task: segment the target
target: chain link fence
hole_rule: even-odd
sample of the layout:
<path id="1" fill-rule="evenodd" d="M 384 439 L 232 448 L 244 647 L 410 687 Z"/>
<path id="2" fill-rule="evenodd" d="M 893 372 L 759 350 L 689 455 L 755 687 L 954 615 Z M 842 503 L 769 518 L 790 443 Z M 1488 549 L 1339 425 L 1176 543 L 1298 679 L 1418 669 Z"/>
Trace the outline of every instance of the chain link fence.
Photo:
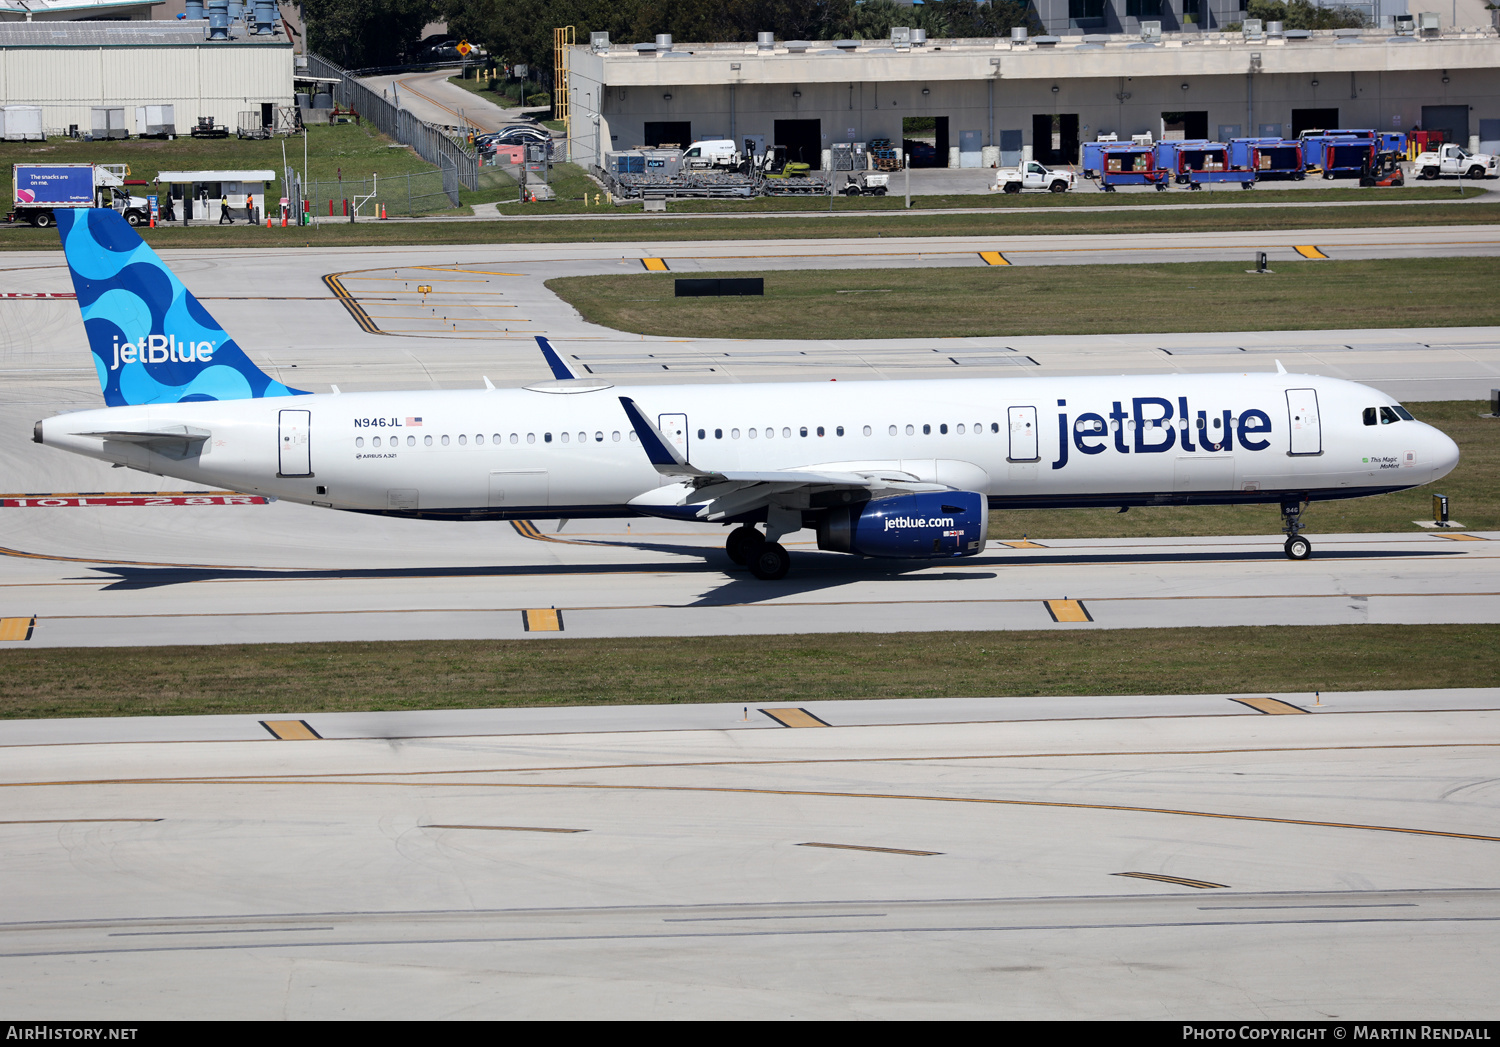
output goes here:
<path id="1" fill-rule="evenodd" d="M 373 123 L 381 132 L 414 149 L 421 157 L 440 169 L 442 192 L 447 194 L 451 206 L 459 206 L 459 188 L 478 189 L 480 180 L 478 158 L 467 145 L 452 138 L 448 132 L 419 119 L 363 85 L 348 71 L 310 51 L 307 56 L 308 75 L 338 80 L 331 91 L 339 106 L 356 111 L 362 119 Z M 320 199 L 308 185 L 307 198 L 315 203 Z M 419 195 L 413 188 L 412 201 Z M 425 177 L 413 174 L 412 179 Z M 401 213 L 412 213 L 409 208 Z"/>
<path id="2" fill-rule="evenodd" d="M 302 190 L 312 215 L 318 222 L 347 217 L 357 207 L 358 219 L 379 218 L 383 206 L 388 217 L 429 215 L 457 205 L 458 184 L 451 168 L 445 170 L 399 175 L 383 175 L 376 178 L 345 178 L 341 180 L 314 180 L 306 183 Z M 476 188 L 489 187 L 488 169 L 479 179 Z"/>

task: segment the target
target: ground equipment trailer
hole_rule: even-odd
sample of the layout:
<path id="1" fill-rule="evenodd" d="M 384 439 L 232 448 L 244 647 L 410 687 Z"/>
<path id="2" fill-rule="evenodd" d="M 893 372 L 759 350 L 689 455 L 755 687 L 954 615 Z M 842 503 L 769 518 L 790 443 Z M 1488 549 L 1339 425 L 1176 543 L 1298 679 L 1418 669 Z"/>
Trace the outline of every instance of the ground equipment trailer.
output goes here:
<path id="1" fill-rule="evenodd" d="M 1304 180 L 1306 166 L 1304 149 L 1300 140 L 1292 140 L 1270 137 L 1232 139 L 1229 145 L 1229 161 L 1232 166 L 1251 171 L 1257 181 L 1273 179 Z"/>
<path id="2" fill-rule="evenodd" d="M 125 188 L 128 169 L 124 164 L 15 164 L 13 168 L 13 205 L 8 221 L 26 221 L 39 229 L 55 225 L 55 210 L 107 207 L 120 213 L 130 225 L 137 226 L 150 221 L 149 202 L 144 198 L 129 195 Z"/>
<path id="3" fill-rule="evenodd" d="M 1307 167 L 1321 169 L 1323 178 L 1331 179 L 1341 175 L 1365 175 L 1377 169 L 1379 150 L 1375 133 L 1369 130 L 1336 130 L 1305 133 L 1302 137 Z"/>
<path id="4" fill-rule="evenodd" d="M 1097 177 L 1103 192 L 1113 192 L 1120 185 L 1152 185 L 1159 191 L 1166 191 L 1172 172 L 1156 167 L 1154 146 L 1134 143 L 1091 142 L 1082 144 L 1083 169 L 1086 177 Z"/>
<path id="5" fill-rule="evenodd" d="M 1157 144 L 1155 161 L 1158 167 L 1170 172 L 1176 183 L 1188 185 L 1192 190 L 1199 190 L 1204 183 L 1223 183 L 1238 184 L 1246 191 L 1254 187 L 1255 173 L 1246 166 L 1238 166 L 1231 163 L 1229 145 L 1201 140 L 1169 140 Z"/>

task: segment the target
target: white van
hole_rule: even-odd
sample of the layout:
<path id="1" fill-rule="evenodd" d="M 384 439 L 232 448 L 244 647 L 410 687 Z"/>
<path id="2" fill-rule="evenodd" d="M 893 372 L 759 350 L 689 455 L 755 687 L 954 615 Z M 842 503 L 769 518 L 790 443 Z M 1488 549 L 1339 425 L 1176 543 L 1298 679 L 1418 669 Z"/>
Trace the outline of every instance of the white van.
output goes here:
<path id="1" fill-rule="evenodd" d="M 731 169 L 739 165 L 740 160 L 734 141 L 726 139 L 711 139 L 693 142 L 683 155 L 683 165 L 690 170 L 701 170 L 714 168 Z"/>

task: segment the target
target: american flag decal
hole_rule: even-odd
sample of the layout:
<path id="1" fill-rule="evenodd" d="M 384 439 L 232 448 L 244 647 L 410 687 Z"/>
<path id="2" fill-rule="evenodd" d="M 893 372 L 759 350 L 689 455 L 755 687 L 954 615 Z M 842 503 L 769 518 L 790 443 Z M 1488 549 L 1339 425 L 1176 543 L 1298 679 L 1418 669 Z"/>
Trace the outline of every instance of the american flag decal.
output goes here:
<path id="1" fill-rule="evenodd" d="M 412 417 L 408 416 L 404 424 L 408 427 L 422 427 L 422 417 Z"/>

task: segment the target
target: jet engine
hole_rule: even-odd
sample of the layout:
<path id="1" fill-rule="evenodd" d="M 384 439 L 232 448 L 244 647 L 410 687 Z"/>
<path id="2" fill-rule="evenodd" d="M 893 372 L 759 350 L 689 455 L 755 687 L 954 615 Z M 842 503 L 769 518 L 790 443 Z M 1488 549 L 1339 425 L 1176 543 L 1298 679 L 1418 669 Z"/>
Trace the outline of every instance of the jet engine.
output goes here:
<path id="1" fill-rule="evenodd" d="M 987 498 L 976 492 L 945 491 L 939 492 L 887 495 L 858 504 L 826 510 L 819 516 L 817 526 L 818 547 L 824 550 L 846 552 L 875 557 L 898 558 L 932 558 L 976 555 L 986 547 L 988 519 Z"/>

